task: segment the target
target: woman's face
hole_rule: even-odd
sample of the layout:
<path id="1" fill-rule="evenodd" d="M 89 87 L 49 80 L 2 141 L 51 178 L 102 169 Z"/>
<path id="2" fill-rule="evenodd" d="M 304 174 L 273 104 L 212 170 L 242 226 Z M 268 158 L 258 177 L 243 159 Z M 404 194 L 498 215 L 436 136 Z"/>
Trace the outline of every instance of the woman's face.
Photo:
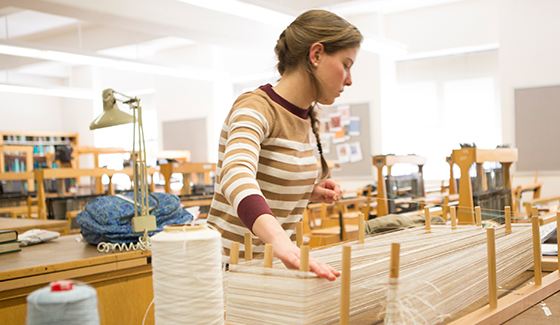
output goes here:
<path id="1" fill-rule="evenodd" d="M 316 73 L 320 80 L 321 80 L 324 92 L 319 100 L 320 104 L 328 105 L 333 104 L 335 100 L 343 91 L 345 86 L 350 86 L 352 83 L 351 75 L 350 71 L 355 61 L 359 47 L 354 47 L 337 51 L 336 53 L 322 55 L 316 66 Z"/>

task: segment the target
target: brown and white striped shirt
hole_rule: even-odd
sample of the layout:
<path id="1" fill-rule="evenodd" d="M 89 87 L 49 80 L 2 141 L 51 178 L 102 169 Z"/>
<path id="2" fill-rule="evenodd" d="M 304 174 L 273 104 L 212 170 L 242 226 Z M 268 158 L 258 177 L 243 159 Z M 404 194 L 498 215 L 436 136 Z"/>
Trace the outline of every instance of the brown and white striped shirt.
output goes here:
<path id="1" fill-rule="evenodd" d="M 287 234 L 294 240 L 296 222 L 301 220 L 318 175 L 317 160 L 313 153 L 314 147 L 309 141 L 311 126 L 308 115 L 310 109 L 302 109 L 290 103 L 274 92 L 271 85 L 267 84 L 254 91 L 243 94 L 237 99 L 228 115 L 221 131 L 216 179 L 215 192 L 207 222 L 221 232 L 223 250 L 226 262 L 232 242 L 236 241 L 240 243 L 240 255 L 244 258 L 244 234 L 252 229 L 254 221 L 261 215 L 266 213 L 274 215 Z M 264 243 L 257 237 L 253 235 L 253 251 L 257 254 L 264 252 Z"/>

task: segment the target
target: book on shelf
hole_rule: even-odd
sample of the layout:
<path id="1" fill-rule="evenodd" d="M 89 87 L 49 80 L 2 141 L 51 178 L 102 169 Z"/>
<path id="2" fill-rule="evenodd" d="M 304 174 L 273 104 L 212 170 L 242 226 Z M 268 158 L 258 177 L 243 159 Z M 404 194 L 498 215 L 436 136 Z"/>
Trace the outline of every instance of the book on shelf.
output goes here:
<path id="1" fill-rule="evenodd" d="M 21 249 L 18 241 L 10 241 L 12 242 L 8 242 L 0 243 L 0 254 L 5 253 L 20 251 L 21 251 Z"/>
<path id="2" fill-rule="evenodd" d="M 15 241 L 17 240 L 18 236 L 18 235 L 17 231 L 13 230 L 0 230 L 0 243 Z"/>

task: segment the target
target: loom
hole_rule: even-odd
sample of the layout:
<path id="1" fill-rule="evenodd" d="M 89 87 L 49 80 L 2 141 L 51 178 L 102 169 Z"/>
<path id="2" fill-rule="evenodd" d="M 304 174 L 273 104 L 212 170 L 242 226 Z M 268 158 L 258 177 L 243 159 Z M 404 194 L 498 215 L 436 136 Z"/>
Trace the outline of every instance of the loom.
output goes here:
<path id="1" fill-rule="evenodd" d="M 461 171 L 459 183 L 459 209 L 457 215 L 460 224 L 472 224 L 474 221 L 474 216 L 472 212 L 474 206 L 479 206 L 484 210 L 483 219 L 496 219 L 498 211 L 503 211 L 505 206 L 511 206 L 511 197 L 512 199 L 510 168 L 513 162 L 517 162 L 517 149 L 505 148 L 499 148 L 491 150 L 479 149 L 475 147 L 464 147 L 457 150 L 453 150 L 451 157 L 452 162 L 458 165 Z M 494 162 L 494 166 L 486 169 L 484 165 L 489 162 Z M 475 176 L 471 178 L 474 173 Z"/>
<path id="2" fill-rule="evenodd" d="M 371 324 L 384 321 L 388 324 L 436 324 L 488 295 L 490 289 L 491 306 L 494 301 L 492 294 L 497 292 L 497 287 L 515 278 L 531 266 L 535 255 L 535 283 L 543 282 L 540 276 L 540 251 L 539 218 L 535 217 L 532 224 L 507 224 L 491 230 L 495 236 L 490 240 L 489 231 L 477 226 L 456 226 L 455 210 L 451 207 L 451 226 L 430 226 L 429 211 L 426 211 L 426 228 L 415 228 L 339 244 L 311 252 L 311 256 L 338 269 L 342 269 L 344 274 L 351 275 L 349 281 L 348 319 L 350 324 Z M 226 318 L 227 324 L 334 324 L 343 319 L 344 291 L 340 286 L 345 280 L 331 282 L 319 278 L 313 273 L 286 269 L 282 263 L 270 263 L 270 267 L 264 267 L 262 262 L 251 260 L 238 264 L 231 264 L 228 279 Z M 395 268 L 392 259 L 394 242 L 400 245 L 399 264 L 400 274 L 395 290 L 390 292 L 389 279 Z M 344 257 L 340 254 L 345 250 L 351 250 L 350 272 L 345 272 Z M 494 256 L 495 280 L 488 280 L 492 272 L 488 271 L 491 259 L 486 256 Z M 506 209 L 506 221 L 510 218 L 510 210 Z M 494 254 L 490 253 L 489 246 L 494 246 Z"/>
<path id="3" fill-rule="evenodd" d="M 422 169 L 427 159 L 424 157 L 413 155 L 400 156 L 394 155 L 379 155 L 373 157 L 373 165 L 378 169 L 377 177 L 378 181 L 377 194 L 377 216 L 381 217 L 391 213 L 397 213 L 396 201 L 397 197 L 397 190 L 399 187 L 409 186 L 411 189 L 411 195 L 416 198 L 425 196 Z M 418 166 L 418 172 L 413 174 L 401 176 L 393 176 L 390 171 L 395 164 L 412 164 Z M 383 174 L 383 167 L 386 167 L 386 178 Z M 406 209 L 408 212 L 410 209 Z"/>

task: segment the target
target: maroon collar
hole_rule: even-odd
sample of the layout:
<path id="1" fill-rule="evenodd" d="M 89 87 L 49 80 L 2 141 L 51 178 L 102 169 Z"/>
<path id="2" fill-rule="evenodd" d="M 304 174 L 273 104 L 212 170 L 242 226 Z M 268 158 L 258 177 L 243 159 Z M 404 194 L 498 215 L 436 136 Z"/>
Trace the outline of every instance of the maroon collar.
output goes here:
<path id="1" fill-rule="evenodd" d="M 307 119 L 308 115 L 310 111 L 310 108 L 306 109 L 303 109 L 289 102 L 274 91 L 271 84 L 265 84 L 267 85 L 260 86 L 259 89 L 263 90 L 272 100 L 286 109 L 293 114 L 303 119 Z"/>

